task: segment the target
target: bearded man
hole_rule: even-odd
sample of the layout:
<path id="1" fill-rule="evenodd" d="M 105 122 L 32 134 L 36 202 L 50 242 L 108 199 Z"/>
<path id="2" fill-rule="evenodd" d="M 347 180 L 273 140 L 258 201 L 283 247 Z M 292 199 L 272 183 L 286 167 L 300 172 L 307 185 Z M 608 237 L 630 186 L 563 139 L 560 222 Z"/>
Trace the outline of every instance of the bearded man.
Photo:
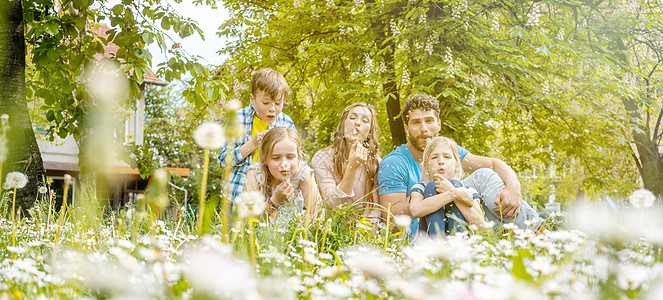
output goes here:
<path id="1" fill-rule="evenodd" d="M 439 102 L 434 96 L 420 94 L 415 94 L 408 98 L 403 105 L 402 112 L 405 122 L 404 126 L 408 136 L 408 142 L 400 146 L 383 158 L 380 164 L 378 173 L 379 195 L 379 203 L 386 208 L 390 207 L 392 215 L 407 215 L 411 217 L 409 199 L 411 188 L 416 184 L 422 182 L 422 176 L 421 163 L 425 147 L 428 140 L 438 135 L 441 128 Z M 495 221 L 494 229 L 498 229 L 502 223 L 513 223 L 522 228 L 538 229 L 542 221 L 534 209 L 528 204 L 522 200 L 521 185 L 514 171 L 509 166 L 499 159 L 475 155 L 462 147 L 458 146 L 458 153 L 464 171 L 471 173 L 478 169 L 482 171 L 475 184 L 480 185 L 490 184 L 495 185 L 495 176 L 499 176 L 496 194 L 492 203 L 481 202 L 488 220 Z M 381 216 L 386 219 L 388 215 L 385 210 Z M 475 190 L 485 190 L 474 185 Z M 487 172 L 480 169 L 493 169 Z"/>

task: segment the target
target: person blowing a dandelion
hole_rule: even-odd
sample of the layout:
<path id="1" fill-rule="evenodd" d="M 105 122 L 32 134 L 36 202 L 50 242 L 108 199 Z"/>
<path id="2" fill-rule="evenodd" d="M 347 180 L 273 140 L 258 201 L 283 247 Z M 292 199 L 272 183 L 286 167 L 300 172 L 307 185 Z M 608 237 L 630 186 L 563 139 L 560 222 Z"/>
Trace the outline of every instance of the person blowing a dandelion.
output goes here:
<path id="1" fill-rule="evenodd" d="M 243 191 L 261 191 L 267 200 L 267 213 L 271 221 L 286 222 L 297 214 L 307 210 L 309 216 L 315 216 L 321 199 L 315 180 L 310 169 L 303 160 L 300 138 L 296 131 L 288 128 L 276 127 L 267 131 L 262 140 L 260 148 L 260 157 L 259 162 L 251 165 L 247 173 Z"/>
<path id="2" fill-rule="evenodd" d="M 349 214 L 361 222 L 356 225 L 368 230 L 371 229 L 366 227 L 379 221 L 380 217 L 380 211 L 377 207 L 378 202 L 377 187 L 377 171 L 380 160 L 380 153 L 378 148 L 376 112 L 374 108 L 361 101 L 348 106 L 343 110 L 340 121 L 333 136 L 333 144 L 316 152 L 312 159 L 312 165 L 327 208 L 334 208 L 341 205 L 352 206 L 350 210 L 356 213 Z"/>
<path id="3" fill-rule="evenodd" d="M 422 182 L 422 172 L 420 164 L 423 157 L 423 152 L 429 140 L 438 135 L 441 127 L 439 101 L 433 96 L 422 94 L 416 94 L 409 97 L 403 105 L 402 114 L 405 122 L 404 127 L 408 137 L 408 142 L 400 146 L 383 158 L 380 164 L 378 173 L 379 195 L 380 204 L 385 207 L 390 207 L 392 215 L 405 215 L 412 216 L 410 209 L 410 191 L 415 184 Z M 499 159 L 474 155 L 462 147 L 456 146 L 460 161 L 463 169 L 470 172 L 485 168 L 492 169 L 492 174 L 499 177 L 503 184 L 503 188 L 495 196 L 493 201 L 481 201 L 488 220 L 495 221 L 494 229 L 498 230 L 502 223 L 513 223 L 521 228 L 538 228 L 542 221 L 535 211 L 528 211 L 524 213 L 524 208 L 531 207 L 523 202 L 520 187 L 520 183 L 514 171 L 507 165 Z M 413 221 L 411 229 L 415 231 L 418 226 L 418 221 Z M 481 180 L 488 180 L 488 176 L 481 176 Z M 386 211 L 382 217 L 388 217 Z M 530 226 L 526 223 L 529 218 Z"/>
<path id="4" fill-rule="evenodd" d="M 434 236 L 442 236 L 464 231 L 467 224 L 472 224 L 479 227 L 485 227 L 485 217 L 480 205 L 481 196 L 478 191 L 471 187 L 467 188 L 464 183 L 481 188 L 482 195 L 486 195 L 488 201 L 493 200 L 496 194 L 503 188 L 503 184 L 498 176 L 489 176 L 492 180 L 478 184 L 472 181 L 483 172 L 493 172 L 489 169 L 479 169 L 462 182 L 460 181 L 464 175 L 457 148 L 457 144 L 452 139 L 445 137 L 434 137 L 428 142 L 423 154 L 422 166 L 424 182 L 416 184 L 412 187 L 410 195 L 410 210 L 413 217 L 420 218 L 419 230 Z"/>
<path id="5" fill-rule="evenodd" d="M 221 150 L 218 158 L 221 168 L 226 168 L 226 156 L 232 162 L 229 185 L 231 202 L 242 192 L 249 166 L 258 161 L 260 144 L 268 129 L 276 127 L 285 127 L 295 129 L 292 119 L 282 111 L 289 92 L 289 87 L 282 74 L 278 71 L 267 68 L 263 68 L 254 72 L 251 82 L 251 93 L 249 97 L 250 105 L 236 112 L 242 126 L 244 135 L 238 138 L 231 144 L 227 144 Z"/>

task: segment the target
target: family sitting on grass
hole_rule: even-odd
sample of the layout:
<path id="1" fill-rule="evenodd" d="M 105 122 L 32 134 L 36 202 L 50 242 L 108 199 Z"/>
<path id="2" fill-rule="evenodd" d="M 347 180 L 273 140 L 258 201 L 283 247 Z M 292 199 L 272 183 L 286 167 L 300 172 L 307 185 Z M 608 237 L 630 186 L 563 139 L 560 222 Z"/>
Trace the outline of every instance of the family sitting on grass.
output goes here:
<path id="1" fill-rule="evenodd" d="M 418 232 L 436 236 L 442 236 L 466 230 L 468 226 L 484 227 L 491 226 L 496 230 L 503 224 L 512 223 L 521 228 L 540 229 L 542 220 L 534 209 L 522 199 L 519 182 L 514 171 L 501 160 L 472 154 L 449 138 L 437 136 L 441 128 L 439 102 L 434 96 L 415 94 L 405 100 L 402 110 L 408 141 L 381 159 L 377 139 L 376 113 L 372 107 L 362 102 L 352 104 L 345 108 L 333 137 L 333 145 L 316 152 L 312 159 L 313 175 L 303 158 L 300 139 L 291 118 L 282 111 L 289 89 L 283 75 L 277 71 L 265 68 L 254 72 L 251 84 L 250 105 L 237 112 L 246 134 L 222 149 L 218 159 L 225 169 L 225 157 L 232 156 L 230 184 L 231 200 L 244 191 L 261 191 L 269 203 L 267 213 L 272 221 L 286 221 L 292 214 L 305 210 L 313 216 L 321 201 L 328 208 L 353 205 L 356 212 L 352 217 L 361 226 L 372 226 L 391 215 L 406 215 L 413 218 L 412 233 Z M 472 173 L 465 178 L 465 172 Z"/>

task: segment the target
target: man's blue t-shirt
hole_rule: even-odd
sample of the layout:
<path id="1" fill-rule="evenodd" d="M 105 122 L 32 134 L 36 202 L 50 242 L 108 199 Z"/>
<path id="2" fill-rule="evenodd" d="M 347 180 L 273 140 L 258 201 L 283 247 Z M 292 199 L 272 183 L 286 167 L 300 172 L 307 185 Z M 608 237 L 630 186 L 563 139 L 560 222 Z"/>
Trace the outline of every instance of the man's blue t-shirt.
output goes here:
<path id="1" fill-rule="evenodd" d="M 422 181 L 422 172 L 420 166 L 411 154 L 407 145 L 403 144 L 383 158 L 379 166 L 378 177 L 379 191 L 379 195 L 392 193 L 405 192 L 407 197 L 409 197 L 412 186 Z M 461 162 L 470 151 L 458 146 L 458 151 Z M 418 228 L 418 219 L 414 219 L 411 226 L 411 239 Z"/>
<path id="2" fill-rule="evenodd" d="M 402 192 L 409 196 L 411 187 L 422 181 L 422 173 L 420 165 L 412 156 L 407 145 L 403 144 L 383 158 L 379 166 L 378 177 L 379 191 L 379 195 Z M 469 151 L 459 146 L 458 151 L 461 162 Z"/>

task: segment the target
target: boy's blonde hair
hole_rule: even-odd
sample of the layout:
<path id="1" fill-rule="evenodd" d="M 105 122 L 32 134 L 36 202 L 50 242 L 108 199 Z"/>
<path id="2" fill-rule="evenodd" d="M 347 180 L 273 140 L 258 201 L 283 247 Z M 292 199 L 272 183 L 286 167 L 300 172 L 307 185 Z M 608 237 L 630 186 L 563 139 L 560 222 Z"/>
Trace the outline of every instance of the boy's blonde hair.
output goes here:
<path id="1" fill-rule="evenodd" d="M 458 170 L 453 174 L 455 179 L 462 179 L 464 176 L 464 174 L 457 147 L 457 143 L 451 138 L 443 137 L 438 136 L 431 139 L 427 144 L 423 152 L 422 171 L 425 182 L 429 182 L 434 180 L 432 174 L 428 174 L 428 167 L 430 163 L 430 158 L 431 152 L 439 146 L 447 146 L 451 148 L 453 155 L 455 160 L 458 165 Z"/>
<path id="2" fill-rule="evenodd" d="M 275 188 L 274 183 L 274 177 L 270 172 L 267 164 L 276 143 L 288 139 L 296 143 L 297 146 L 298 158 L 301 162 L 303 156 L 301 148 L 301 141 L 297 131 L 286 127 L 274 127 L 267 132 L 262 139 L 259 152 L 260 154 L 259 161 L 264 180 L 262 188 L 264 193 L 267 198 L 271 198 L 273 189 Z"/>
<path id="3" fill-rule="evenodd" d="M 258 91 L 262 91 L 266 93 L 274 100 L 280 100 L 284 101 L 287 99 L 289 92 L 289 87 L 284 77 L 281 72 L 268 68 L 263 68 L 253 72 L 251 83 L 251 93 L 255 96 Z"/>

